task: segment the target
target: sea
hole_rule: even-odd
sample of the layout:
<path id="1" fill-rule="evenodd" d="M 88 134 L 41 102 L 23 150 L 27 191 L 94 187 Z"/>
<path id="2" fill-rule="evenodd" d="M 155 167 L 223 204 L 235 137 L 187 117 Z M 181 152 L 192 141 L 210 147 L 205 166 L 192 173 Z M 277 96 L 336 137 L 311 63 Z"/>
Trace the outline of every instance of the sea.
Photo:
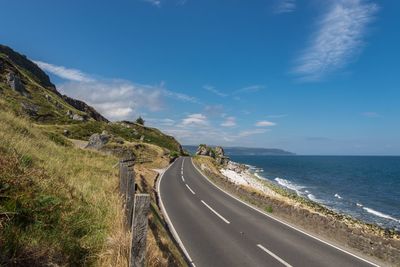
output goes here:
<path id="1" fill-rule="evenodd" d="M 307 198 L 337 212 L 348 215 L 369 223 L 377 224 L 385 228 L 400 230 L 400 156 L 271 156 L 240 156 L 230 155 L 231 160 L 248 165 L 259 178 L 266 179 L 295 192 L 299 195 Z"/>

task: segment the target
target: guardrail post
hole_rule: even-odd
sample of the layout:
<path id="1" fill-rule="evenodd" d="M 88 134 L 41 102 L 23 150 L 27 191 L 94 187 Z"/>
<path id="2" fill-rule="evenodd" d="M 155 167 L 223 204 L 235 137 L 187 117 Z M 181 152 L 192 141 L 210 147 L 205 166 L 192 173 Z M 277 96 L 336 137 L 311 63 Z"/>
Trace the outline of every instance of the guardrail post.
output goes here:
<path id="1" fill-rule="evenodd" d="M 135 195 L 132 229 L 132 235 L 130 256 L 129 267 L 140 267 L 144 266 L 145 262 L 146 254 L 146 245 L 148 222 L 148 216 L 150 209 L 150 194 L 135 194 Z"/>

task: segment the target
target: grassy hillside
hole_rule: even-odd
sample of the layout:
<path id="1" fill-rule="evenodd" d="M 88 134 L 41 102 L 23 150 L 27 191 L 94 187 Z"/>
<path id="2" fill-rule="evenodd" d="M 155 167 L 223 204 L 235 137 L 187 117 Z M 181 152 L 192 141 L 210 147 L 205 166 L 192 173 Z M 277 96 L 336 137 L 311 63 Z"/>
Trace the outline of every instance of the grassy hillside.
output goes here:
<path id="1" fill-rule="evenodd" d="M 48 129 L 61 134 L 65 129 L 69 130 L 70 134 L 69 138 L 87 140 L 93 133 L 101 133 L 104 129 L 116 137 L 120 137 L 129 141 L 137 141 L 141 140 L 145 143 L 151 143 L 167 149 L 171 152 L 182 152 L 181 146 L 173 137 L 169 136 L 154 128 L 147 127 L 131 122 L 126 121 L 122 122 L 110 123 L 92 108 L 81 101 L 62 96 L 51 82 L 49 78 L 39 67 L 24 56 L 7 47 L 0 45 L 0 95 L 1 99 L 5 100 L 4 105 L 13 110 L 15 114 L 25 116 L 38 123 L 51 126 Z"/>
<path id="2" fill-rule="evenodd" d="M 126 266 L 129 235 L 123 231 L 122 222 L 121 202 L 118 195 L 118 169 L 114 165 L 119 161 L 117 157 L 74 147 L 71 141 L 60 135 L 47 133 L 40 127 L 1 109 L 4 100 L 0 100 L 0 162 L 0 252 L 0 265 L 31 266 L 40 266 L 51 264 L 78 266 Z M 153 161 L 135 166 L 140 191 L 152 194 L 152 212 L 149 223 L 148 246 L 149 255 L 148 266 L 184 266 L 185 264 L 178 250 L 165 229 L 161 214 L 157 207 L 152 189 L 155 183 L 156 173 L 150 169 L 165 167 L 169 161 L 164 155 L 166 151 L 158 146 L 150 145 L 135 146 L 133 143 L 129 145 L 138 156 L 152 159 Z"/>
<path id="3" fill-rule="evenodd" d="M 169 163 L 171 155 L 181 151 L 181 146 L 175 139 L 155 129 L 128 122 L 111 123 L 83 102 L 61 96 L 44 72 L 25 57 L 0 44 L 0 266 L 127 266 L 130 233 L 125 232 L 122 225 L 123 220 L 122 203 L 118 193 L 118 171 L 119 151 L 131 151 L 138 159 L 135 169 L 139 191 L 151 194 L 152 200 L 149 221 L 147 266 L 186 266 L 185 261 L 166 229 L 162 215 L 157 206 L 154 186 L 158 173 L 152 169 L 165 168 Z M 107 130 L 111 137 L 109 142 L 100 150 L 89 150 L 83 148 L 90 135 Z"/>

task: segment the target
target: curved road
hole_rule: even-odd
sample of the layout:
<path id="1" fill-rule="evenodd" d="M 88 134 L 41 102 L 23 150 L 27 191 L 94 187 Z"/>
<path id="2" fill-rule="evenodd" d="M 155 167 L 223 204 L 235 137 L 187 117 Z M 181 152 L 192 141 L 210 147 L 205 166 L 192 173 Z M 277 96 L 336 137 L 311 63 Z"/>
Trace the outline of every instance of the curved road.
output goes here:
<path id="1" fill-rule="evenodd" d="M 223 192 L 212 184 L 196 170 L 190 158 L 179 158 L 167 169 L 160 179 L 158 187 L 162 207 L 174 236 L 183 248 L 193 265 L 198 267 L 205 266 L 305 266 L 309 267 L 316 266 L 379 266 L 327 244 L 287 225 L 271 218 L 254 209 Z"/>

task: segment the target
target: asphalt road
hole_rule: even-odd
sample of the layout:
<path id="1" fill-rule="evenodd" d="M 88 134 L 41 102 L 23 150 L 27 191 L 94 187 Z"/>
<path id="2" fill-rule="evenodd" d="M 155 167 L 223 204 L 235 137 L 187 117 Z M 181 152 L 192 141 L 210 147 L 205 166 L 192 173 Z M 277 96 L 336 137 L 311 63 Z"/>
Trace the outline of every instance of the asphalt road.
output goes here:
<path id="1" fill-rule="evenodd" d="M 159 188 L 161 204 L 167 216 L 171 230 L 194 266 L 200 267 L 221 266 L 325 266 L 377 266 L 354 255 L 347 253 L 267 216 L 221 191 L 200 174 L 194 166 L 190 158 L 178 158 L 160 178 Z"/>

